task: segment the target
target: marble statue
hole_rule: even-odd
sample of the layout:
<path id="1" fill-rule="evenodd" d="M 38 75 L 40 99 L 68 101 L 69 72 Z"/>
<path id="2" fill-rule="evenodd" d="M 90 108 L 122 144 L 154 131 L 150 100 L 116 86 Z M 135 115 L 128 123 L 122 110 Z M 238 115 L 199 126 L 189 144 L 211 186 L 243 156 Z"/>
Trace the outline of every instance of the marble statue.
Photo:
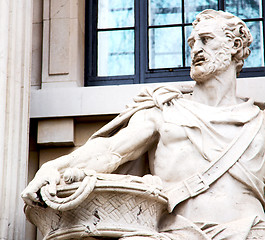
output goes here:
<path id="1" fill-rule="evenodd" d="M 86 144 L 70 154 L 46 163 L 40 168 L 35 177 L 23 192 L 22 197 L 27 205 L 34 206 L 45 199 L 39 194 L 39 190 L 45 187 L 50 196 L 56 196 L 57 188 L 62 179 L 71 184 L 87 177 L 89 183 L 89 193 L 92 192 L 96 181 L 89 181 L 96 174 L 110 174 L 126 164 L 139 168 L 138 162 L 144 161 L 142 157 L 147 151 L 150 175 L 146 175 L 147 183 L 154 175 L 162 182 L 161 193 L 167 197 L 167 211 L 161 215 L 156 232 L 146 234 L 139 232 L 126 236 L 121 235 L 121 239 L 176 239 L 265 239 L 264 209 L 265 205 L 264 192 L 265 160 L 265 132 L 264 113 L 250 100 L 241 99 L 236 96 L 236 77 L 241 71 L 244 61 L 250 54 L 249 47 L 252 41 L 252 37 L 245 23 L 235 16 L 221 11 L 205 10 L 198 15 L 193 23 L 193 30 L 188 40 L 192 59 L 190 75 L 196 81 L 192 94 L 185 94 L 172 85 L 159 86 L 152 89 L 145 88 L 135 99 L 135 104 L 122 113 L 116 118 L 93 135 Z"/>

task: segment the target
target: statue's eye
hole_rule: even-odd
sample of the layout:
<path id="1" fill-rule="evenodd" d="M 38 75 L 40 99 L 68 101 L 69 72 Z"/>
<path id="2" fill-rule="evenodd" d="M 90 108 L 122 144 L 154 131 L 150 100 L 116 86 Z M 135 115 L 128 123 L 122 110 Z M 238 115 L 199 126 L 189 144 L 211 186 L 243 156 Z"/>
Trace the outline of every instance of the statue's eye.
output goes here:
<path id="1" fill-rule="evenodd" d="M 211 38 L 206 36 L 202 36 L 204 37 L 201 37 L 201 40 L 204 45 L 206 45 L 209 41 Z"/>
<path id="2" fill-rule="evenodd" d="M 201 37 L 201 40 L 203 44 L 206 44 L 207 42 L 207 38 L 205 37 Z"/>

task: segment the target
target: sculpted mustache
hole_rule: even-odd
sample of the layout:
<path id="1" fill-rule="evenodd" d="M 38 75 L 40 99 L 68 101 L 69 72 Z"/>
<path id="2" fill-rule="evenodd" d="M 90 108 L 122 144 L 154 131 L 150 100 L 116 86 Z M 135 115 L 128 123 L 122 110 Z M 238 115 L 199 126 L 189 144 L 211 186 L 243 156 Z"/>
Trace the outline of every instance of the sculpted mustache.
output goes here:
<path id="1" fill-rule="evenodd" d="M 204 55 L 207 55 L 207 52 L 203 49 L 199 51 L 200 52 L 195 53 L 192 59 L 192 64 L 196 64 L 194 63 L 201 61 L 206 61 L 207 59 L 208 58 Z"/>
<path id="2" fill-rule="evenodd" d="M 194 63 L 201 61 L 206 61 L 207 58 L 205 56 L 205 52 L 199 52 L 195 54 L 192 59 L 192 64 L 196 64 Z"/>

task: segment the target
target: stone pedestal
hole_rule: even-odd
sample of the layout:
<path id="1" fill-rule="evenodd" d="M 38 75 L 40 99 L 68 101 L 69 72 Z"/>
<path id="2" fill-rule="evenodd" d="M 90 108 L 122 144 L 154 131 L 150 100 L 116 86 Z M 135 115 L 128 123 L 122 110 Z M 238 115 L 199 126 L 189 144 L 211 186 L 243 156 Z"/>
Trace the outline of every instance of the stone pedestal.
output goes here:
<path id="1" fill-rule="evenodd" d="M 25 188 L 27 181 L 28 137 L 29 113 L 30 68 L 31 64 L 32 12 L 32 1 L 1 0 L 0 3 L 0 81 L 0 180 L 1 184 L 0 197 L 0 239 L 26 239 L 25 234 L 25 230 L 26 220 L 23 211 L 23 202 L 20 196 L 21 191 Z"/>

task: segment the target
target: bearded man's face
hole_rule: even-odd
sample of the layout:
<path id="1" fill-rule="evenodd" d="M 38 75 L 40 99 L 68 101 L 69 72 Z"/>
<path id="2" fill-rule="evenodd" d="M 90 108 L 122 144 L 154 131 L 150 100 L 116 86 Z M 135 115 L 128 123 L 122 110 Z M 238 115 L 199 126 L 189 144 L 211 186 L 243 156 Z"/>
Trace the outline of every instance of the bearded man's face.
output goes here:
<path id="1" fill-rule="evenodd" d="M 210 19 L 212 20 L 203 20 L 196 25 L 191 34 L 188 40 L 189 45 L 191 48 L 191 57 L 192 59 L 190 76 L 197 82 L 202 82 L 206 81 L 210 78 L 219 73 L 226 70 L 230 64 L 232 57 L 231 52 L 231 48 L 228 43 L 229 40 L 225 33 L 220 25 L 216 20 Z"/>

